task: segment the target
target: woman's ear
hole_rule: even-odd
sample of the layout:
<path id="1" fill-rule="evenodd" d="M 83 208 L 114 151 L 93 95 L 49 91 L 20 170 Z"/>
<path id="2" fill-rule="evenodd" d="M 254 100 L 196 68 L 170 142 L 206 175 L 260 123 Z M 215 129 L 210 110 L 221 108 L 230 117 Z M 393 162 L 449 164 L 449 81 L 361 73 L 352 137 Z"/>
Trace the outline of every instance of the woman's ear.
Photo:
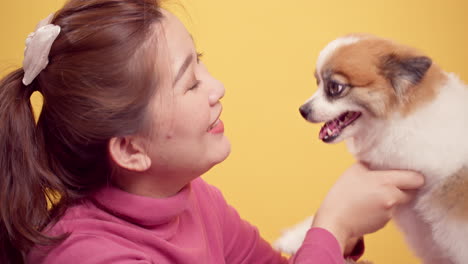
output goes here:
<path id="1" fill-rule="evenodd" d="M 112 159 L 117 165 L 125 169 L 132 171 L 141 172 L 145 171 L 149 169 L 151 165 L 151 160 L 144 148 L 144 139 L 132 136 L 127 136 L 125 137 L 114 137 L 109 141 L 108 146 L 109 152 Z"/>

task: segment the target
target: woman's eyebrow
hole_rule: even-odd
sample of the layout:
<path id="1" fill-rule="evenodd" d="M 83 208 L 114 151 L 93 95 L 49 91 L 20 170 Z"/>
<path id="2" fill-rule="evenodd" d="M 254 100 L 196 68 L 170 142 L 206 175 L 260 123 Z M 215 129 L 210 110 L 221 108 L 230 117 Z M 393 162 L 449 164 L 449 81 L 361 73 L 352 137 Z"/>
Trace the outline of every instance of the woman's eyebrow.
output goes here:
<path id="1" fill-rule="evenodd" d="M 186 71 L 188 67 L 191 63 L 193 59 L 193 54 L 189 54 L 185 59 L 183 63 L 179 69 L 179 70 L 174 80 L 173 86 L 174 85 L 177 83 L 177 82 L 183 75 Z"/>

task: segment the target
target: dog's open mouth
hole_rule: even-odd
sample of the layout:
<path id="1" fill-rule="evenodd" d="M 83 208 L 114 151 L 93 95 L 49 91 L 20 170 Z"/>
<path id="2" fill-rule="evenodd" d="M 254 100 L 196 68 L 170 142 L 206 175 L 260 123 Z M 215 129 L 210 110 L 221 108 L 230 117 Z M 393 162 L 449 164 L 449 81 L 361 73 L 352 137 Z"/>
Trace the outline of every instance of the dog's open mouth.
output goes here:
<path id="1" fill-rule="evenodd" d="M 325 123 L 321 129 L 319 134 L 319 138 L 325 143 L 331 142 L 339 136 L 346 127 L 350 125 L 361 116 L 360 112 L 349 111 L 342 114 L 338 117 Z"/>

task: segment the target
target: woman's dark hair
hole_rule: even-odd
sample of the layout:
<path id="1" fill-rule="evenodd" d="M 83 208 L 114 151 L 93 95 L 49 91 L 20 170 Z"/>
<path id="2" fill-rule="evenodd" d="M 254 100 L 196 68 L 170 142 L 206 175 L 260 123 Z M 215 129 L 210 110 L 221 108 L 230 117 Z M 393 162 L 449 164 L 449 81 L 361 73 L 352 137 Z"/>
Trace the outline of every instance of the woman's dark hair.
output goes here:
<path id="1" fill-rule="evenodd" d="M 24 257 L 34 244 L 48 245 L 61 241 L 64 237 L 49 237 L 42 232 L 46 226 L 58 220 L 67 207 L 101 187 L 108 182 L 112 169 L 107 147 L 111 138 L 136 133 L 142 130 L 147 122 L 148 105 L 159 82 L 156 61 L 157 36 L 155 27 L 161 24 L 162 15 L 157 0 L 71 0 L 55 14 L 52 24 L 61 26 L 61 32 L 52 47 L 47 68 L 28 86 L 22 85 L 23 69 L 16 70 L 0 80 L 0 263 L 24 263 Z M 43 95 L 43 108 L 36 125 L 29 97 L 35 90 Z"/>

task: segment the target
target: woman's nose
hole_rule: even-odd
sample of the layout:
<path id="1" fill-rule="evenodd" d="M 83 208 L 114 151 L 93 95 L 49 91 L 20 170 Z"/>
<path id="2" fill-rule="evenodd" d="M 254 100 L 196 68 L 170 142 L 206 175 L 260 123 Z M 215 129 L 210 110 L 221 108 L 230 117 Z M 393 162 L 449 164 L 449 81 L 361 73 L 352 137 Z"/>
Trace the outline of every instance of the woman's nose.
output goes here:
<path id="1" fill-rule="evenodd" d="M 209 101 L 210 105 L 213 105 L 217 103 L 220 99 L 224 97 L 225 91 L 224 85 L 220 82 L 216 80 L 214 85 L 212 86 L 214 87 L 211 91 L 209 97 Z"/>

